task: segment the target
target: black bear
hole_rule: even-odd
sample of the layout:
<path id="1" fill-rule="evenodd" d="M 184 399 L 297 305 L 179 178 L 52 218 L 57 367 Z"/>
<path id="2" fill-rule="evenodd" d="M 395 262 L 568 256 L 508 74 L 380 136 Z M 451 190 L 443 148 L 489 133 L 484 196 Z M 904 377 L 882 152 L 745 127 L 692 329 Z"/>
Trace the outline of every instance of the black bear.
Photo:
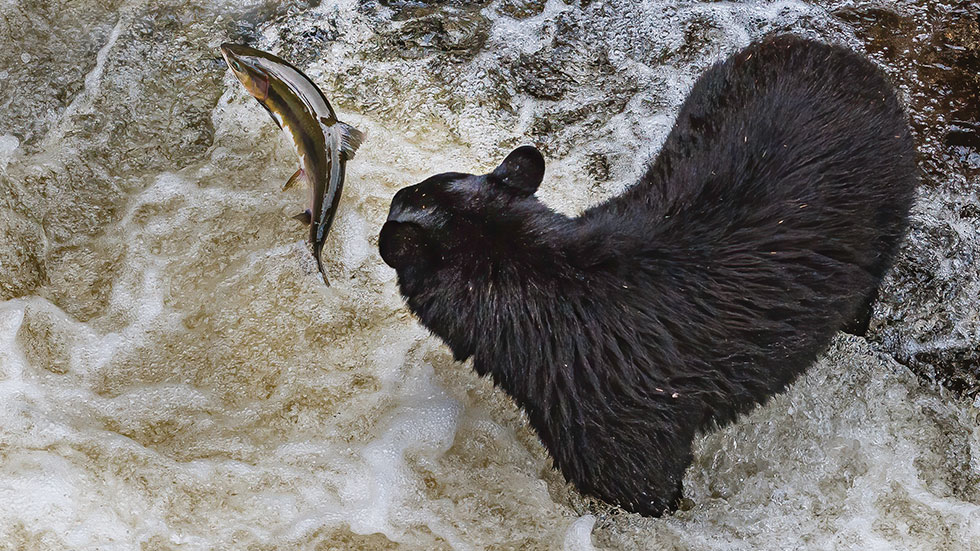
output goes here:
<path id="1" fill-rule="evenodd" d="M 823 352 L 838 329 L 863 333 L 881 280 L 905 234 L 917 180 L 914 146 L 901 104 L 880 70 L 848 49 L 780 35 L 756 44 L 711 67 L 693 86 L 659 155 L 633 187 L 573 218 L 554 212 L 533 196 L 544 175 L 544 159 L 533 146 L 516 148 L 490 175 L 444 173 L 396 192 L 380 236 L 380 256 L 397 271 L 400 290 L 420 322 L 444 340 L 460 362 L 470 357 L 478 374 L 487 374 L 522 407 L 562 473 L 581 491 L 641 514 L 657 516 L 676 508 L 695 433 L 729 421 L 784 389 Z"/>

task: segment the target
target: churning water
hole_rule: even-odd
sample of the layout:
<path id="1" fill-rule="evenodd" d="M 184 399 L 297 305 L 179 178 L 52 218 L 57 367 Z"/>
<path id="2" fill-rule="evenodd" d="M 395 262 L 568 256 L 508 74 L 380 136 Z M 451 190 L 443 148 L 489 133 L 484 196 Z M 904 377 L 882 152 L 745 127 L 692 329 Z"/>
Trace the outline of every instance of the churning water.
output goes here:
<path id="1" fill-rule="evenodd" d="M 678 107 L 697 75 L 712 62 L 770 32 L 790 31 L 871 51 L 862 20 L 881 12 L 901 23 L 915 18 L 921 4 L 881 6 L 785 1 L 761 3 L 489 1 L 273 1 L 1 0 L 0 5 L 0 228 L 0 550 L 589 549 L 980 549 L 980 421 L 972 393 L 952 393 L 908 370 L 923 346 L 941 360 L 949 346 L 970 352 L 977 341 L 977 152 L 963 145 L 954 171 L 926 130 L 918 132 L 934 175 L 923 188 L 910 249 L 884 292 L 870 340 L 840 336 L 823 359 L 790 390 L 731 426 L 700 439 L 684 484 L 692 506 L 664 519 L 644 519 L 581 497 L 554 472 L 542 447 L 513 403 L 417 325 L 396 293 L 395 274 L 377 256 L 377 235 L 394 191 L 439 171 L 488 171 L 516 144 L 536 142 L 550 162 L 540 197 L 561 211 L 576 212 L 630 185 L 663 140 Z M 304 190 L 278 191 L 297 165 L 292 149 L 268 116 L 241 88 L 219 58 L 218 45 L 227 40 L 249 43 L 292 60 L 320 84 L 343 120 L 367 132 L 367 139 L 350 165 L 338 217 L 323 254 L 332 286 L 324 288 L 305 244 L 306 230 L 288 218 L 303 208 Z M 908 99 L 919 92 L 897 63 L 888 67 Z M 946 290 L 920 298 L 916 274 Z M 942 213 L 954 203 L 961 217 L 946 223 Z M 932 111 L 913 107 L 923 129 Z M 933 264 L 916 261 L 953 251 Z M 951 330 L 932 329 L 943 318 Z"/>

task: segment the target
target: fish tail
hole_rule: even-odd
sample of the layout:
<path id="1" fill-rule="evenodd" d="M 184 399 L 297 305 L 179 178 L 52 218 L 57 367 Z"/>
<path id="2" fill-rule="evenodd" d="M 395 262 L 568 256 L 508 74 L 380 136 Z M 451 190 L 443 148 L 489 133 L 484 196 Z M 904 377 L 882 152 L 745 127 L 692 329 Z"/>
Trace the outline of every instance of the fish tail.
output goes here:
<path id="1" fill-rule="evenodd" d="M 321 260 L 321 256 L 322 246 L 318 247 L 314 246 L 313 256 L 314 256 L 318 269 L 321 275 L 325 285 L 329 287 L 330 285 L 329 281 L 326 275 L 324 266 Z"/>
<path id="2" fill-rule="evenodd" d="M 365 133 L 345 123 L 339 121 L 336 123 L 340 129 L 340 151 L 346 160 L 350 160 L 354 158 L 355 153 L 365 138 Z"/>

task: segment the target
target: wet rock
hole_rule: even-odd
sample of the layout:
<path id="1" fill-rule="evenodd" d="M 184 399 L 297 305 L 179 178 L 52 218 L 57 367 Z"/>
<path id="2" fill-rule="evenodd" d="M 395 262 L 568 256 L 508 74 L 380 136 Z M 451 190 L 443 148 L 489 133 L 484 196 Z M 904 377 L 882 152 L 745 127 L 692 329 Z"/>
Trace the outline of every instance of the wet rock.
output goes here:
<path id="1" fill-rule="evenodd" d="M 546 2 L 538 0 L 503 0 L 496 5 L 496 9 L 503 14 L 516 19 L 523 19 L 538 15 L 544 11 Z"/>
<path id="2" fill-rule="evenodd" d="M 856 6 L 869 20 L 851 25 L 810 4 L 499 0 L 492 2 L 381 0 L 315 2 L 167 0 L 154 2 L 0 0 L 0 37 L 15 50 L 0 52 L 0 101 L 12 136 L 0 147 L 0 245 L 0 298 L 26 297 L 0 306 L 0 331 L 16 330 L 13 352 L 25 359 L 20 383 L 3 357 L 2 478 L 16 484 L 12 495 L 52 497 L 41 518 L 29 507 L 6 507 L 0 540 L 16 548 L 170 548 L 175 533 L 208 548 L 419 548 L 553 549 L 576 514 L 597 515 L 592 544 L 611 549 L 728 549 L 736 540 L 755 550 L 813 547 L 957 548 L 972 535 L 972 504 L 978 503 L 976 409 L 898 365 L 968 395 L 974 390 L 958 375 L 975 368 L 979 205 L 975 193 L 980 154 L 970 143 L 975 114 L 943 102 L 969 92 L 970 71 L 961 71 L 975 47 L 957 37 L 973 28 L 962 4 L 892 3 L 896 16 Z M 823 360 L 787 392 L 703 441 L 684 484 L 694 507 L 666 519 L 642 519 L 576 494 L 554 470 L 525 417 L 505 394 L 458 362 L 406 312 L 389 269 L 377 257 L 377 229 L 396 189 L 439 170 L 485 168 L 515 145 L 538 142 L 549 155 L 548 203 L 572 212 L 619 191 L 633 181 L 668 129 L 689 85 L 707 65 L 751 40 L 782 28 L 840 43 L 877 33 L 894 48 L 867 47 L 908 95 L 928 173 L 910 239 L 876 309 L 872 342 L 842 335 Z M 228 39 L 279 52 L 308 71 L 340 113 L 371 133 L 353 164 L 329 247 L 334 287 L 323 288 L 298 228 L 288 220 L 303 195 L 278 192 L 295 163 L 294 153 L 267 116 L 232 80 L 215 48 Z M 916 66 L 927 57 L 951 71 Z M 22 72 L 22 52 L 39 74 Z"/>
<path id="3" fill-rule="evenodd" d="M 904 359 L 907 365 L 918 372 L 924 374 L 931 379 L 940 381 L 948 388 L 956 393 L 967 396 L 977 396 L 980 392 L 980 342 L 976 342 L 944 347 L 942 349 L 917 352 Z"/>
<path id="4" fill-rule="evenodd" d="M 72 342 L 72 336 L 58 322 L 50 313 L 34 307 L 28 307 L 25 313 L 24 320 L 17 334 L 17 339 L 31 365 L 57 375 L 63 375 L 69 372 L 70 366 L 70 350 Z"/>
<path id="5" fill-rule="evenodd" d="M 871 55 L 882 62 L 886 70 L 907 92 L 913 128 L 920 138 L 924 155 L 921 164 L 929 177 L 942 180 L 950 168 L 962 170 L 962 166 L 943 166 L 951 160 L 944 148 L 944 136 L 952 127 L 980 123 L 980 39 L 980 19 L 975 2 L 962 0 L 940 7 L 924 0 L 920 0 L 907 6 L 901 12 L 877 7 L 865 6 L 840 9 L 835 15 L 853 26 Z M 980 176 L 980 172 L 969 171 L 971 177 Z"/>
<path id="6" fill-rule="evenodd" d="M 980 151 L 980 122 L 954 120 L 950 124 L 946 134 L 945 141 L 946 145 L 951 146 L 959 146 L 968 147 Z"/>
<path id="7" fill-rule="evenodd" d="M 121 2 L 117 0 L 91 5 L 73 2 L 51 2 L 32 4 L 30 10 L 4 9 L 0 22 L 0 41 L 4 46 L 0 51 L 0 106 L 3 106 L 5 132 L 18 137 L 26 152 L 34 152 L 43 138 L 85 86 L 85 77 L 95 67 L 99 50 L 103 47 L 119 17 L 117 10 Z"/>
<path id="8" fill-rule="evenodd" d="M 320 0 L 290 0 L 279 2 L 262 2 L 245 8 L 232 19 L 233 28 L 229 29 L 227 33 L 227 41 L 256 46 L 262 35 L 262 30 L 277 22 L 320 5 Z M 280 32 L 289 32 L 289 29 L 284 26 L 280 26 Z"/>
<path id="9" fill-rule="evenodd" d="M 123 252 L 126 248 L 124 243 L 114 243 L 97 240 L 86 242 L 80 246 L 61 247 L 49 252 L 46 262 L 49 285 L 43 290 L 42 294 L 66 313 L 81 322 L 87 322 L 105 313 L 110 299 L 113 281 L 124 266 Z"/>
<path id="10" fill-rule="evenodd" d="M 576 81 L 573 77 L 562 70 L 562 59 L 567 59 L 567 54 L 563 56 L 561 51 L 552 51 L 551 55 L 531 54 L 521 53 L 511 72 L 516 81 L 518 91 L 524 92 L 537 99 L 556 100 L 561 99 L 569 88 Z"/>
<path id="11" fill-rule="evenodd" d="M 478 11 L 491 2 L 487 0 L 470 1 L 462 0 L 379 0 L 378 3 L 391 11 L 392 20 L 397 21 L 434 16 L 442 17 L 462 11 Z"/>
<path id="12" fill-rule="evenodd" d="M 599 182 L 605 181 L 610 178 L 610 165 L 608 156 L 603 154 L 594 153 L 588 156 L 587 159 L 586 169 L 589 175 L 595 180 Z"/>
<path id="13" fill-rule="evenodd" d="M 44 283 L 46 272 L 44 262 L 45 237 L 40 225 L 5 209 L 0 209 L 0 300 L 20 297 L 33 293 Z"/>
<path id="14" fill-rule="evenodd" d="M 440 53 L 450 55 L 462 61 L 471 59 L 478 53 L 487 40 L 489 29 L 489 21 L 477 9 L 468 9 L 448 10 L 443 13 L 429 13 L 433 8 L 429 6 L 407 8 L 400 14 L 405 20 L 401 24 L 380 30 L 377 38 L 380 54 L 386 57 L 397 57 L 407 59 L 416 59 Z"/>
<path id="15" fill-rule="evenodd" d="M 956 393 L 971 398 L 980 395 L 980 365 L 977 361 L 980 331 L 976 297 L 980 295 L 980 205 L 976 191 L 980 185 L 980 163 L 975 162 L 980 142 L 980 19 L 974 2 L 959 1 L 943 7 L 922 0 L 893 10 L 866 5 L 838 10 L 836 16 L 852 25 L 870 53 L 905 93 L 913 128 L 918 140 L 923 181 L 909 238 L 884 287 L 870 338 L 882 344 L 895 358 L 926 379 L 940 383 Z"/>
<path id="16" fill-rule="evenodd" d="M 694 17 L 684 25 L 684 38 L 679 47 L 672 51 L 665 57 L 672 62 L 690 62 L 701 56 L 707 51 L 711 51 L 718 45 L 721 30 L 719 24 L 709 17 Z"/>
<path id="17" fill-rule="evenodd" d="M 594 140 L 599 129 L 614 115 L 624 108 L 629 98 L 626 94 L 619 96 L 613 96 L 586 100 L 583 104 L 561 103 L 548 108 L 535 118 L 529 130 L 541 140 L 541 148 L 547 155 L 562 156 L 569 154 L 572 148 Z"/>
<path id="18" fill-rule="evenodd" d="M 106 148 L 96 156 L 112 174 L 123 176 L 157 168 L 178 169 L 200 159 L 212 142 L 214 132 L 209 115 L 222 91 L 221 80 L 226 69 L 217 57 L 217 52 L 209 47 L 209 38 L 216 29 L 197 21 L 209 19 L 203 9 L 192 5 L 178 11 L 169 6 L 155 5 L 135 14 L 131 25 L 121 32 L 116 46 L 107 59 L 101 93 L 79 122 L 79 138 L 87 137 L 105 141 Z M 155 78 L 140 78 L 135 75 L 151 74 Z M 133 98 L 133 101 L 118 101 L 122 98 Z"/>

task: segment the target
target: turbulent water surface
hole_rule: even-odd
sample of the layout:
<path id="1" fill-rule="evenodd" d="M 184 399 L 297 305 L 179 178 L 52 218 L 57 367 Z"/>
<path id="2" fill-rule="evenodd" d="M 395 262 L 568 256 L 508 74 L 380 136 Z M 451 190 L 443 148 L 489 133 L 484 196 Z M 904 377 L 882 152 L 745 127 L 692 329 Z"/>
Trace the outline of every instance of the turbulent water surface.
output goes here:
<path id="1" fill-rule="evenodd" d="M 0 0 L 0 442 L 0 549 L 50 550 L 363 549 L 980 549 L 980 410 L 978 400 L 980 261 L 978 15 L 973 2 L 807 3 L 480 1 L 270 1 Z M 840 336 L 823 359 L 787 392 L 732 426 L 699 439 L 684 483 L 691 506 L 665 519 L 645 519 L 582 497 L 565 484 L 514 404 L 419 327 L 398 298 L 394 273 L 377 256 L 377 235 L 394 191 L 438 171 L 488 171 L 516 144 L 537 143 L 550 162 L 540 197 L 569 214 L 625 189 L 659 147 L 686 92 L 706 66 L 755 39 L 780 30 L 841 43 L 871 56 L 895 79 L 910 107 L 925 173 L 911 238 L 885 287 L 868 339 Z M 303 209 L 304 191 L 278 191 L 297 165 L 292 148 L 225 67 L 217 47 L 228 40 L 248 43 L 291 59 L 321 85 L 343 119 L 369 134 L 349 169 L 339 215 L 323 253 L 332 287 L 323 286 L 304 241 L 307 232 L 288 217 Z"/>

